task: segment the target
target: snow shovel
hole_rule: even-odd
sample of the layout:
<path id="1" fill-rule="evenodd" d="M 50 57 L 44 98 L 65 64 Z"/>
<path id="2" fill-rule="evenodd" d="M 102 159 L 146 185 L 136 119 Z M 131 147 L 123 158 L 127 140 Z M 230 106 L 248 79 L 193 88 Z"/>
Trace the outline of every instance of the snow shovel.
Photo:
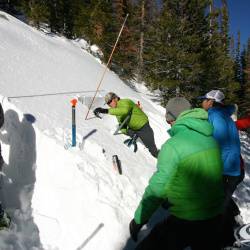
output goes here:
<path id="1" fill-rule="evenodd" d="M 129 122 L 130 117 L 131 119 L 131 114 L 129 113 L 123 121 L 118 127 L 114 133 L 113 134 L 113 135 L 117 135 L 120 129 L 124 127 L 126 123 L 127 125 Z"/>

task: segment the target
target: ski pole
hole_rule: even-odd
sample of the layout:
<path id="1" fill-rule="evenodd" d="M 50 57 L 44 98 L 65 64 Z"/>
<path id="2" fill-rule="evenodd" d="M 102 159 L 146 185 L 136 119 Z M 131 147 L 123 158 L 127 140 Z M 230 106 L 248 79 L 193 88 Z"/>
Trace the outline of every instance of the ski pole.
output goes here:
<path id="1" fill-rule="evenodd" d="M 119 33 L 117 37 L 117 39 L 111 53 L 106 66 L 99 83 L 95 93 L 94 97 L 93 97 L 88 109 L 85 119 L 86 121 L 88 116 L 88 115 L 91 108 L 93 104 L 93 103 L 98 91 L 99 91 L 100 86 L 104 78 L 104 76 L 107 70 L 112 57 L 115 49 L 119 40 L 119 39 L 124 27 L 129 14 L 127 14 L 121 28 Z"/>
<path id="2" fill-rule="evenodd" d="M 76 145 L 76 125 L 75 112 L 75 108 L 77 103 L 77 99 L 73 99 L 71 100 L 72 110 L 72 147 L 75 147 Z"/>

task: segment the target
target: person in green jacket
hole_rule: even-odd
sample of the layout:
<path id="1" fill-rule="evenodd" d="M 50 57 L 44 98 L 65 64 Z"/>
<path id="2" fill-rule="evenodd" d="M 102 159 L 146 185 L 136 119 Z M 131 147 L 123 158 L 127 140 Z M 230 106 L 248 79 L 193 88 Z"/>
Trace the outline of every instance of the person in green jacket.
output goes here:
<path id="1" fill-rule="evenodd" d="M 129 99 L 122 99 L 113 92 L 106 93 L 105 100 L 106 104 L 111 108 L 106 109 L 99 107 L 94 110 L 94 114 L 97 115 L 100 113 L 114 115 L 117 119 L 119 124 L 122 124 L 125 119 L 129 116 L 129 118 L 126 122 L 121 129 L 121 132 L 131 137 L 135 135 L 139 137 L 150 152 L 156 159 L 159 151 L 158 150 L 155 143 L 153 131 L 149 124 L 148 116 L 143 112 L 139 106 Z"/>
<path id="2" fill-rule="evenodd" d="M 213 129 L 208 120 L 208 115 L 206 111 L 200 108 L 190 109 L 190 104 L 184 97 L 177 97 L 169 100 L 166 109 L 166 119 L 172 128 L 168 131 L 171 137 L 162 146 L 158 156 L 157 170 L 151 178 L 138 207 L 135 212 L 134 218 L 129 225 L 131 237 L 134 241 L 137 241 L 138 234 L 143 225 L 147 223 L 157 208 L 168 201 L 169 205 L 168 211 L 170 215 L 152 229 L 148 236 L 142 240 L 136 248 L 138 250 L 179 250 L 184 249 L 189 246 L 193 250 L 220 250 L 220 226 L 223 201 L 222 170 L 222 164 L 219 148 L 215 140 L 212 136 Z"/>

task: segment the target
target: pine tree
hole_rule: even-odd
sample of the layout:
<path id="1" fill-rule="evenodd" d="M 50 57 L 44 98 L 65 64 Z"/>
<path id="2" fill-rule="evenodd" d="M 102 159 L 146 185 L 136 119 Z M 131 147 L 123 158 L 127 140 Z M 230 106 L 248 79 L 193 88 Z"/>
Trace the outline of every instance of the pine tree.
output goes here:
<path id="1" fill-rule="evenodd" d="M 154 27 L 151 33 L 155 39 L 155 41 L 145 55 L 145 72 L 147 72 L 146 80 L 155 88 L 159 88 L 165 93 L 169 93 L 170 96 L 175 93 L 176 88 L 180 87 L 181 92 L 187 95 L 195 95 L 199 92 L 197 86 L 202 82 L 203 70 L 203 49 L 206 45 L 209 31 L 209 21 L 205 13 L 209 3 L 209 1 L 196 1 L 184 1 L 171 0 L 167 1 L 164 1 L 159 19 L 156 19 Z M 157 36 L 153 35 L 155 32 Z"/>
<path id="2" fill-rule="evenodd" d="M 114 20 L 114 26 L 115 36 L 113 42 L 115 41 L 119 31 L 125 18 L 128 13 L 129 15 L 127 21 L 124 28 L 112 60 L 112 69 L 114 69 L 123 80 L 129 80 L 135 77 L 135 71 L 137 63 L 138 48 L 136 45 L 136 35 L 134 27 L 133 18 L 133 1 L 127 0 L 114 0 L 112 6 L 113 6 Z"/>
<path id="3" fill-rule="evenodd" d="M 242 114 L 250 114 L 250 73 L 250 38 L 248 39 L 247 48 L 243 50 L 242 57 L 243 78 L 242 91 L 241 101 L 242 100 L 241 106 Z"/>
<path id="4" fill-rule="evenodd" d="M 155 21 L 159 12 L 157 6 L 157 1 L 147 0 L 141 0 L 135 5 L 133 14 L 134 16 L 133 25 L 134 23 L 134 35 L 138 53 L 137 58 L 137 67 L 136 71 L 137 79 L 140 83 L 141 82 L 145 79 L 144 66 L 144 58 L 147 57 L 147 51 L 151 49 L 150 48 L 154 42 L 154 38 L 157 34 L 155 33 L 153 37 L 153 32 L 149 31 L 154 30 L 153 26 L 154 28 Z"/>
<path id="5" fill-rule="evenodd" d="M 221 17 L 221 29 L 222 41 L 223 49 L 226 51 L 228 51 L 229 47 L 229 18 L 228 9 L 227 0 L 222 0 Z"/>
<path id="6" fill-rule="evenodd" d="M 63 34 L 68 38 L 72 38 L 74 37 L 73 32 L 74 20 L 76 12 L 75 14 L 74 9 L 75 11 L 74 4 L 75 0 L 67 1 L 69 0 L 64 0 L 63 3 Z"/>
<path id="7" fill-rule="evenodd" d="M 221 46 L 222 52 L 220 64 L 221 84 L 225 90 L 228 101 L 234 102 L 238 102 L 237 95 L 238 92 L 240 88 L 241 77 L 240 60 L 240 33 L 238 33 L 238 40 L 235 65 L 233 60 L 230 56 L 230 48 L 229 25 L 229 16 L 228 11 L 227 0 L 222 0 L 221 19 Z M 236 68 L 236 76 L 234 73 L 234 65 Z"/>
<path id="8" fill-rule="evenodd" d="M 203 84 L 202 88 L 204 89 L 203 92 L 213 89 L 220 89 L 224 91 L 227 97 L 228 101 L 235 101 L 239 87 L 239 82 L 235 81 L 234 59 L 230 57 L 230 40 L 228 34 L 228 21 L 227 8 L 226 1 L 224 0 L 222 10 L 214 8 L 212 13 L 209 14 L 213 16 L 212 31 L 213 29 L 212 35 L 210 35 L 209 46 L 205 48 L 206 53 L 204 53 L 204 67 Z"/>
<path id="9" fill-rule="evenodd" d="M 63 9 L 63 0 L 47 0 L 48 4 L 49 12 L 49 24 L 51 31 L 51 32 L 58 33 L 63 33 L 64 26 Z"/>
<path id="10" fill-rule="evenodd" d="M 230 54 L 231 58 L 235 58 L 236 56 L 235 43 L 234 36 L 231 36 L 230 41 Z"/>
<path id="11" fill-rule="evenodd" d="M 242 75 L 241 64 L 240 47 L 241 46 L 240 41 L 240 31 L 238 31 L 237 36 L 237 45 L 235 55 L 235 67 L 234 65 L 235 71 L 235 78 L 234 78 L 236 82 L 239 82 L 237 83 L 242 84 Z"/>
<path id="12" fill-rule="evenodd" d="M 215 19 L 214 12 L 215 14 L 214 9 L 214 2 L 215 1 L 211 0 L 209 2 L 209 17 L 208 15 L 209 23 L 209 37 L 211 38 L 214 32 L 213 28 L 214 26 Z"/>
<path id="13" fill-rule="evenodd" d="M 143 62 L 144 56 L 143 58 L 144 45 L 144 41 L 145 17 L 145 2 L 146 1 L 142 0 L 140 4 L 140 8 L 141 12 L 140 19 L 140 37 L 138 61 L 138 75 L 137 79 L 140 83 L 142 81 L 143 67 Z"/>
<path id="14" fill-rule="evenodd" d="M 21 1 L 19 0 L 1 0 L 0 3 L 0 8 L 5 11 L 13 15 L 20 14 L 18 10 L 20 9 Z"/>
<path id="15" fill-rule="evenodd" d="M 239 84 L 239 88 L 237 92 L 236 90 L 237 96 L 237 100 L 235 97 L 234 101 L 237 102 L 237 103 L 239 107 L 239 111 L 241 111 L 242 101 L 242 97 L 244 94 L 244 77 L 243 66 L 245 65 L 245 61 L 246 57 L 244 56 L 245 50 L 241 53 L 240 48 L 241 48 L 240 37 L 240 31 L 238 31 L 237 36 L 237 45 L 235 49 L 234 57 L 232 57 L 234 60 L 234 71 L 235 73 L 234 80 Z"/>
<path id="16" fill-rule="evenodd" d="M 26 15 L 30 23 L 34 25 L 35 27 L 40 28 L 40 24 L 42 23 L 46 23 L 48 21 L 49 13 L 49 9 L 48 9 L 46 0 L 40 0 L 42 1 L 36 0 L 28 0 L 22 2 L 21 7 L 24 12 Z"/>

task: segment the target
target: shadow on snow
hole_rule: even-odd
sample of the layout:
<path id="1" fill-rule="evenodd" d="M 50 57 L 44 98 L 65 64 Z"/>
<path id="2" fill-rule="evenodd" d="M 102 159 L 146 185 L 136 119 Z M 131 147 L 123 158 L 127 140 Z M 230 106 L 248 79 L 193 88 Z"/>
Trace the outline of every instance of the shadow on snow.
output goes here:
<path id="1" fill-rule="evenodd" d="M 33 219 L 31 203 L 36 179 L 36 135 L 32 123 L 35 122 L 35 117 L 30 114 L 25 114 L 20 122 L 17 112 L 9 109 L 5 113 L 5 123 L 0 135 L 1 142 L 9 146 L 9 155 L 8 164 L 4 164 L 3 169 L 3 176 L 2 183 L 3 187 L 1 191 L 1 200 L 6 210 L 10 215 L 12 220 L 12 224 L 10 230 L 1 232 L 0 236 L 1 242 L 1 247 L 11 244 L 15 250 L 22 249 L 31 249 L 35 247 L 39 249 L 43 249 L 40 242 L 39 231 Z"/>

